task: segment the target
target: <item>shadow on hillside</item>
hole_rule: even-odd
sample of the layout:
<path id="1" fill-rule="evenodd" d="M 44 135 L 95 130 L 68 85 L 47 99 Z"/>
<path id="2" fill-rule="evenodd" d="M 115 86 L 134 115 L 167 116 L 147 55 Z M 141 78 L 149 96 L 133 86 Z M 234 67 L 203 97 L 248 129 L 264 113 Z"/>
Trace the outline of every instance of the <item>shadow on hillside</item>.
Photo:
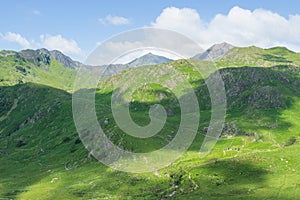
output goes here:
<path id="1" fill-rule="evenodd" d="M 0 87 L 1 104 L 5 106 L 1 108 L 1 113 L 11 109 L 11 112 L 0 123 L 0 196 L 4 196 L 10 198 L 14 198 L 20 193 L 27 190 L 27 187 L 39 181 L 44 177 L 51 173 L 51 170 L 59 168 L 64 169 L 66 163 L 71 160 L 81 160 L 87 153 L 80 141 L 76 132 L 72 116 L 71 99 L 71 95 L 65 91 L 54 88 L 48 86 L 31 83 Z M 17 102 L 13 110 L 11 108 L 12 104 L 17 98 Z"/>
<path id="2" fill-rule="evenodd" d="M 159 172 L 161 177 L 151 174 L 143 174 L 141 175 L 121 172 L 108 169 L 102 172 L 99 178 L 85 177 L 80 180 L 76 177 L 76 172 L 71 179 L 76 181 L 70 182 L 70 185 L 65 184 L 61 189 L 68 193 L 73 195 L 78 198 L 89 198 L 94 197 L 106 198 L 109 196 L 113 198 L 158 199 L 170 198 L 169 195 L 176 191 L 175 195 L 170 199 L 198 199 L 202 198 L 207 199 L 225 199 L 255 197 L 254 193 L 257 188 L 262 188 L 267 186 L 265 182 L 268 171 L 252 163 L 245 161 L 229 160 L 217 161 L 209 163 L 200 167 L 192 168 L 191 170 L 173 169 L 162 170 L 165 172 Z M 84 184 L 92 184 L 92 187 L 85 187 Z"/>
<path id="3" fill-rule="evenodd" d="M 269 163 L 266 163 L 262 160 L 256 157 L 248 157 L 244 158 L 235 158 L 223 160 L 211 160 L 208 164 L 198 167 L 192 169 L 188 172 L 190 179 L 188 177 L 181 181 L 190 187 L 185 187 L 174 199 L 228 199 L 289 199 L 293 196 L 295 197 L 296 193 L 289 195 L 292 190 L 281 192 L 280 197 L 278 192 L 282 190 L 281 185 L 277 185 L 274 181 L 274 185 L 272 185 L 272 178 L 276 181 L 276 174 L 273 175 L 274 171 L 269 169 Z M 297 191 L 295 186 L 295 192 Z"/>
<path id="4" fill-rule="evenodd" d="M 208 164 L 191 170 L 192 176 L 195 181 L 199 187 L 199 189 L 192 192 L 196 195 L 214 198 L 220 198 L 225 199 L 236 196 L 243 196 L 244 198 L 252 193 L 250 189 L 256 188 L 263 187 L 265 183 L 266 177 L 268 171 L 248 161 L 240 161 L 236 159 L 229 159 L 220 161 L 216 160 Z"/>
<path id="5" fill-rule="evenodd" d="M 285 57 L 281 56 L 277 56 L 270 54 L 263 54 L 262 57 L 263 55 L 263 60 L 271 62 L 277 62 L 288 63 L 292 63 L 292 61 L 287 60 Z"/>

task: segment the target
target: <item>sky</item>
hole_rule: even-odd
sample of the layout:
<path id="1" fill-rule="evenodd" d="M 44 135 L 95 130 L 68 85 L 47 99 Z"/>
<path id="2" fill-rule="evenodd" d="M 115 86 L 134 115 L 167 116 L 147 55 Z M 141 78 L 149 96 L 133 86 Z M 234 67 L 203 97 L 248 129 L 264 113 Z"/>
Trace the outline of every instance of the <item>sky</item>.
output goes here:
<path id="1" fill-rule="evenodd" d="M 0 16 L 0 49 L 7 49 L 18 50 L 30 48 L 35 49 L 39 48 L 56 49 L 61 51 L 75 60 L 84 61 L 86 57 L 96 48 L 98 44 L 122 32 L 143 27 L 153 27 L 170 29 L 185 35 L 197 42 L 204 49 L 216 43 L 227 42 L 237 46 L 247 46 L 254 45 L 265 48 L 276 46 L 285 46 L 292 50 L 300 52 L 300 1 L 294 0 L 286 1 L 280 0 L 276 1 L 266 0 L 242 0 L 238 1 L 230 0 L 211 0 L 207 1 L 195 0 L 176 0 L 172 1 L 166 0 L 138 1 L 126 0 L 94 1 L 90 0 L 84 1 L 66 1 L 19 0 L 1 1 Z"/>

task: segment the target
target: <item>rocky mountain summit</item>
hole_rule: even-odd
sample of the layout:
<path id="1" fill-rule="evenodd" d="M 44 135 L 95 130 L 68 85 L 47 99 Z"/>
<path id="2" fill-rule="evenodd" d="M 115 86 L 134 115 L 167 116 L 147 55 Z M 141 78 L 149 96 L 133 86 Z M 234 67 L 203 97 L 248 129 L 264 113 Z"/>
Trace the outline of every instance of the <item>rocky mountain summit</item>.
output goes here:
<path id="1" fill-rule="evenodd" d="M 20 51 L 19 54 L 28 61 L 34 63 L 38 65 L 41 63 L 48 64 L 50 63 L 50 58 L 52 58 L 61 63 L 66 67 L 73 69 L 77 69 L 83 65 L 80 62 L 72 60 L 71 58 L 65 55 L 59 51 L 58 50 L 54 50 L 50 51 L 44 48 L 40 49 L 34 50 L 29 49 Z"/>
<path id="2" fill-rule="evenodd" d="M 225 55 L 230 49 L 234 48 L 234 46 L 230 44 L 223 42 L 225 43 L 217 44 L 216 44 L 211 47 L 204 52 L 196 55 L 193 57 L 194 59 L 205 60 L 211 60 L 213 61 L 218 59 Z"/>
<path id="3" fill-rule="evenodd" d="M 159 64 L 172 61 L 173 60 L 162 56 L 161 56 L 150 53 L 147 54 L 135 59 L 127 64 L 130 68 L 135 67 L 143 66 L 148 65 L 152 65 Z"/>

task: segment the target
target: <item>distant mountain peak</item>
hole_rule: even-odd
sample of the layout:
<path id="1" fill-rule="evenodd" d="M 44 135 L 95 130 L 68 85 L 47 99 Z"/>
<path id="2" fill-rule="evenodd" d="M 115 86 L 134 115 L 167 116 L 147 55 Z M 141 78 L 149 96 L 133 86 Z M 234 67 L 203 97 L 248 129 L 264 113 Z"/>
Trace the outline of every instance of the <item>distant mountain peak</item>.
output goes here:
<path id="1" fill-rule="evenodd" d="M 70 68 L 75 69 L 79 68 L 82 64 L 78 62 L 73 60 L 68 56 L 67 56 L 61 52 L 57 50 L 54 50 L 50 51 L 51 58 L 52 57 L 59 62 L 60 62 L 66 67 Z"/>
<path id="2" fill-rule="evenodd" d="M 204 52 L 196 55 L 193 57 L 194 59 L 205 60 L 216 60 L 220 58 L 226 54 L 230 49 L 234 48 L 234 46 L 228 43 L 224 42 L 223 43 L 215 44 L 208 49 Z"/>
<path id="3" fill-rule="evenodd" d="M 150 52 L 140 57 L 135 59 L 127 64 L 130 68 L 135 67 L 143 66 L 148 65 L 154 65 L 163 63 L 172 61 L 172 59 L 167 58 L 163 56 L 153 54 L 153 53 Z"/>
<path id="4" fill-rule="evenodd" d="M 215 44 L 208 49 L 227 49 L 235 47 L 234 46 L 228 43 L 224 42 L 223 43 Z"/>
<path id="5" fill-rule="evenodd" d="M 49 50 L 45 48 L 39 48 L 41 49 L 37 49 L 36 51 L 41 52 L 47 54 L 49 54 Z"/>
<path id="6" fill-rule="evenodd" d="M 61 63 L 66 67 L 68 68 L 75 69 L 79 68 L 82 64 L 76 61 L 74 61 L 68 56 L 57 50 L 55 50 L 49 51 L 49 50 L 45 48 L 40 48 L 42 49 L 31 50 L 33 49 L 28 49 L 20 51 L 19 54 L 24 58 L 29 61 L 38 65 L 42 62 L 47 65 L 50 64 L 50 58 L 52 58 Z"/>
<path id="7" fill-rule="evenodd" d="M 31 49 L 26 49 L 21 51 L 20 50 L 19 55 L 22 57 L 26 60 L 37 65 L 37 66 L 44 65 L 49 65 L 51 60 L 49 52 L 47 49 L 39 49 L 35 50 Z"/>

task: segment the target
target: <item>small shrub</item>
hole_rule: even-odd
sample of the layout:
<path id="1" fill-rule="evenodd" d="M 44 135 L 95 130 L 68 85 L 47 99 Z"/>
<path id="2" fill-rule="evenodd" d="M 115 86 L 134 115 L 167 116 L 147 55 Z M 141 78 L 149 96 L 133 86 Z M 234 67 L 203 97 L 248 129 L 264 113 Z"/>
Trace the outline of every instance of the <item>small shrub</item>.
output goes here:
<path id="1" fill-rule="evenodd" d="M 18 140 L 16 146 L 17 147 L 21 147 L 27 145 L 25 144 L 27 143 L 22 140 Z"/>
<path id="2" fill-rule="evenodd" d="M 80 144 L 81 142 L 82 141 L 78 138 L 79 139 L 76 139 L 74 143 L 76 144 Z"/>
<path id="3" fill-rule="evenodd" d="M 180 169 L 174 173 L 172 173 L 170 174 L 171 180 L 171 184 L 175 186 L 178 185 L 176 186 L 180 185 L 183 179 L 183 177 L 185 174 L 185 172 L 181 169 Z"/>
<path id="4" fill-rule="evenodd" d="M 67 137 L 63 139 L 62 143 L 66 143 L 72 140 L 68 137 Z"/>
<path id="5" fill-rule="evenodd" d="M 16 70 L 22 73 L 26 73 L 26 69 L 24 67 L 20 66 L 16 66 Z"/>
<path id="6" fill-rule="evenodd" d="M 284 144 L 283 146 L 289 146 L 293 145 L 296 141 L 296 137 L 295 136 L 291 136 Z"/>

